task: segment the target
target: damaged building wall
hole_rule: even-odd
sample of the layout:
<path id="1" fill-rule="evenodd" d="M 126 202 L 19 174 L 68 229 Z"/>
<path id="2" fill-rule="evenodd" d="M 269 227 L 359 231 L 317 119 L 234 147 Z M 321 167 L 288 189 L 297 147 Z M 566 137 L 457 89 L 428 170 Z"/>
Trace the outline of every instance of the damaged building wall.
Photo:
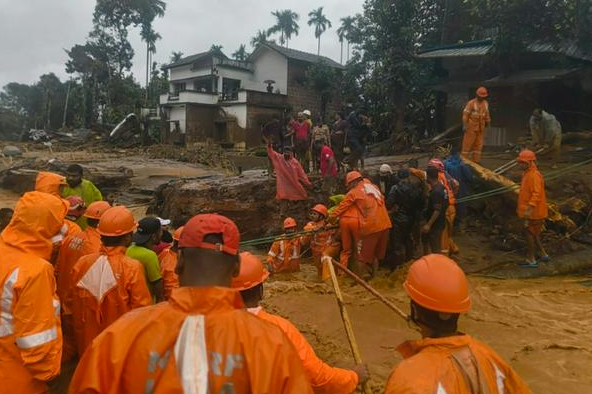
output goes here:
<path id="1" fill-rule="evenodd" d="M 187 104 L 187 114 L 186 112 L 187 127 L 185 139 L 187 144 L 205 142 L 208 140 L 214 140 L 216 137 L 214 127 L 214 121 L 217 114 L 217 107 L 197 104 Z"/>
<path id="2" fill-rule="evenodd" d="M 310 110 L 313 115 L 313 121 L 320 114 L 321 108 L 321 101 L 319 93 L 308 85 L 307 70 L 310 64 L 293 60 L 288 61 L 288 104 L 290 105 L 293 115 L 306 109 Z M 326 116 L 330 116 L 330 114 L 341 110 L 341 104 L 338 94 L 334 95 L 327 105 Z"/>

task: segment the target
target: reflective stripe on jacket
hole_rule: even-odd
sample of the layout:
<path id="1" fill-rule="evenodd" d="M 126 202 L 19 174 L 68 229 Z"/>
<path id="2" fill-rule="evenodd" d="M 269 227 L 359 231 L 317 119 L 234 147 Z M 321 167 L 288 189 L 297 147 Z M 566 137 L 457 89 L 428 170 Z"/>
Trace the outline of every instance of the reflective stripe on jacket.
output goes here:
<path id="1" fill-rule="evenodd" d="M 2 260 L 0 267 L 0 391 L 23 394 L 45 393 L 48 389 L 45 383 L 59 375 L 62 347 L 62 337 L 60 323 L 60 305 L 55 290 L 55 279 L 53 269 L 48 261 L 53 248 L 51 238 L 60 231 L 68 207 L 61 199 L 42 192 L 31 192 L 25 194 L 17 203 L 12 221 L 0 236 L 0 253 Z"/>
<path id="2" fill-rule="evenodd" d="M 313 393 L 299 357 L 286 336 L 280 329 L 240 309 L 244 307 L 240 294 L 232 289 L 215 287 L 203 288 L 187 288 L 173 289 L 170 301 L 129 312 L 105 330 L 92 344 L 81 359 L 69 389 L 69 394 L 88 393 L 135 393 L 162 394 L 169 393 L 302 394 Z"/>

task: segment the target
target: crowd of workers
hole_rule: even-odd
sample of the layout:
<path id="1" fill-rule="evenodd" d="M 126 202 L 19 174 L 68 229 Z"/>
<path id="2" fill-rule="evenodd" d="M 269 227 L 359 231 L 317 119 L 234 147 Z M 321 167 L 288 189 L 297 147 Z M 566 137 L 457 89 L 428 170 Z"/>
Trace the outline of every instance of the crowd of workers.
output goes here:
<path id="1" fill-rule="evenodd" d="M 455 201 L 464 194 L 470 175 L 457 151 L 445 160 L 431 159 L 423 170 L 413 161 L 396 171 L 384 164 L 375 180 L 354 169 L 345 175 L 346 194 L 331 196 L 329 205 L 315 204 L 302 234 L 295 219 L 283 217 L 284 234 L 272 244 L 265 263 L 252 253 L 240 252 L 240 232 L 232 220 L 217 214 L 198 214 L 173 231 L 170 220 L 149 216 L 137 222 L 128 208 L 105 201 L 100 191 L 83 176 L 83 167 L 70 165 L 65 176 L 48 172 L 38 173 L 35 190 L 24 194 L 13 209 L 0 210 L 0 253 L 5 257 L 0 267 L 1 309 L 0 332 L 0 393 L 45 393 L 56 379 L 63 363 L 78 362 L 69 393 L 351 393 L 370 376 L 365 364 L 346 369 L 332 367 L 320 360 L 302 334 L 288 321 L 261 308 L 265 280 L 272 274 L 299 270 L 303 248 L 309 247 L 321 281 L 328 278 L 325 255 L 365 276 L 373 276 L 383 261 L 392 268 L 413 260 L 403 286 L 410 299 L 410 321 L 419 327 L 423 340 L 404 342 L 398 349 L 405 359 L 396 366 L 386 384 L 385 393 L 433 392 L 442 393 L 531 393 L 519 377 L 492 349 L 456 329 L 460 315 L 469 311 L 471 305 L 466 276 L 449 256 L 459 251 L 453 240 L 454 222 L 463 209 Z M 524 149 L 516 159 L 524 171 L 517 207 L 518 217 L 523 221 L 528 250 L 522 266 L 533 267 L 549 258 L 539 239 L 547 213 L 544 181 L 536 165 L 536 153 Z M 273 138 L 268 138 L 268 153 L 276 174 L 278 200 L 306 200 L 309 181 L 302 162 L 305 144 L 277 147 Z M 313 152 L 317 141 L 320 172 L 331 132 L 320 127 L 322 138 L 315 139 L 305 150 Z M 478 151 L 481 136 L 474 132 L 468 152 Z M 344 133 L 351 133 L 352 116 L 368 121 L 354 113 L 343 126 Z M 328 164 L 335 169 L 340 161 L 332 151 Z M 483 102 L 476 102 L 475 111 L 482 111 Z M 473 115 L 468 105 L 468 128 Z"/>

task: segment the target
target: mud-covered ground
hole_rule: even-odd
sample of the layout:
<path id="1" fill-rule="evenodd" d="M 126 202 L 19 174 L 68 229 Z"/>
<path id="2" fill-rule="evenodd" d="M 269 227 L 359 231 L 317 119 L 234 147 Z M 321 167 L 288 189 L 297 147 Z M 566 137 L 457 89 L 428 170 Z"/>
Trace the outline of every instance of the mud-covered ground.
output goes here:
<path id="1" fill-rule="evenodd" d="M 592 339 L 590 306 L 592 302 L 592 275 L 578 277 L 558 277 L 523 280 L 500 280 L 473 276 L 469 277 L 473 305 L 471 311 L 460 319 L 460 330 L 487 343 L 515 368 L 535 393 L 558 394 L 591 392 Z M 268 283 L 265 302 L 267 309 L 290 319 L 306 336 L 320 357 L 336 366 L 351 367 L 353 363 L 335 298 L 330 286 L 314 283 L 314 268 L 305 265 L 300 274 L 278 276 Z M 404 340 L 419 338 L 417 333 L 404 321 L 363 289 L 347 279 L 341 279 L 342 289 L 363 359 L 369 366 L 375 393 L 381 392 L 391 370 L 401 359 L 395 349 Z M 403 270 L 389 276 L 386 272 L 371 282 L 379 291 L 407 311 L 409 302 L 402 289 Z"/>

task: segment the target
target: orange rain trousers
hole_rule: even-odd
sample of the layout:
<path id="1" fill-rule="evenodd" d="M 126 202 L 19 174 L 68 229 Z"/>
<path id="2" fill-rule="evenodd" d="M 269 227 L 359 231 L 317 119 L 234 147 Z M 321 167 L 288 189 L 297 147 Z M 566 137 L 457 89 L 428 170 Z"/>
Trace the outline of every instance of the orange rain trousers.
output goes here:
<path id="1" fill-rule="evenodd" d="M 165 299 L 169 299 L 173 289 L 179 288 L 179 278 L 175 271 L 177 264 L 178 260 L 177 253 L 172 251 L 171 248 L 166 248 L 160 253 L 159 258 L 161 273 L 163 279 Z"/>
<path id="2" fill-rule="evenodd" d="M 182 375 L 191 380 L 195 375 L 184 373 L 180 369 L 180 362 L 190 370 L 198 366 L 176 349 L 187 349 L 186 341 L 180 334 L 193 319 L 203 320 L 202 324 L 195 324 L 196 338 L 205 338 L 205 348 L 201 353 L 197 345 L 192 350 L 207 359 L 208 367 L 206 391 L 213 394 L 233 392 L 237 394 L 263 393 L 270 394 L 313 394 L 312 389 L 299 357 L 292 344 L 280 328 L 246 312 L 240 294 L 235 290 L 220 287 L 190 288 L 186 287 L 173 290 L 170 300 L 126 314 L 109 327 L 96 339 L 83 356 L 75 373 L 69 390 L 69 394 L 88 393 L 145 393 L 148 386 L 151 394 L 184 393 Z"/>
<path id="3" fill-rule="evenodd" d="M 258 317 L 277 326 L 285 333 L 287 337 L 294 346 L 303 365 L 305 371 L 316 394 L 349 394 L 355 391 L 358 384 L 358 377 L 356 373 L 350 370 L 331 367 L 318 358 L 312 347 L 298 329 L 289 321 L 279 316 L 270 314 L 259 308 L 250 311 Z"/>
<path id="4" fill-rule="evenodd" d="M 361 249 L 359 258 L 360 262 L 371 265 L 377 260 L 380 261 L 385 258 L 389 235 L 389 229 L 383 230 L 373 234 L 363 237 L 361 241 Z"/>
<path id="5" fill-rule="evenodd" d="M 62 348 L 62 335 L 60 325 L 60 305 L 55 289 L 55 279 L 53 269 L 49 261 L 53 248 L 51 238 L 60 232 L 67 210 L 67 205 L 63 200 L 43 192 L 30 192 L 24 194 L 16 205 L 13 219 L 0 236 L 0 253 L 2 260 L 0 267 L 0 355 L 0 393 L 35 394 L 48 392 L 46 382 L 52 380 L 59 374 Z"/>
<path id="6" fill-rule="evenodd" d="M 415 341 L 407 341 L 397 348 L 404 358 L 393 370 L 386 384 L 385 394 L 430 393 L 465 394 L 478 393 L 498 393 L 531 394 L 530 390 L 522 380 L 508 364 L 488 346 L 467 335 L 460 335 L 446 338 L 427 338 Z M 468 382 L 472 382 L 470 389 Z"/>
<path id="7" fill-rule="evenodd" d="M 473 99 L 468 102 L 463 112 L 462 120 L 466 128 L 463 138 L 462 149 L 462 156 L 470 159 L 478 163 L 480 162 L 484 140 L 485 126 L 491 121 L 488 102 L 485 100 L 480 101 L 477 99 Z"/>
<path id="8" fill-rule="evenodd" d="M 453 237 L 454 223 L 456 216 L 456 209 L 455 205 L 449 205 L 446 212 L 446 218 L 445 227 L 442 232 L 441 243 L 441 249 L 443 254 L 449 254 L 458 253 L 459 249 L 454 241 Z"/>
<path id="9" fill-rule="evenodd" d="M 527 219 L 535 220 L 546 219 L 548 216 L 548 207 L 547 203 L 544 179 L 541 173 L 539 172 L 535 163 L 531 162 L 529 168 L 524 172 L 519 193 L 517 207 L 517 213 L 518 217 L 524 219 L 526 210 L 530 205 L 531 209 L 531 216 Z"/>
<path id="10" fill-rule="evenodd" d="M 340 220 L 340 227 L 342 246 L 342 250 L 340 254 L 340 264 L 345 267 L 354 267 L 358 258 L 360 242 L 359 227 L 359 219 L 352 217 L 342 217 Z M 348 265 L 353 256 L 352 266 Z"/>

